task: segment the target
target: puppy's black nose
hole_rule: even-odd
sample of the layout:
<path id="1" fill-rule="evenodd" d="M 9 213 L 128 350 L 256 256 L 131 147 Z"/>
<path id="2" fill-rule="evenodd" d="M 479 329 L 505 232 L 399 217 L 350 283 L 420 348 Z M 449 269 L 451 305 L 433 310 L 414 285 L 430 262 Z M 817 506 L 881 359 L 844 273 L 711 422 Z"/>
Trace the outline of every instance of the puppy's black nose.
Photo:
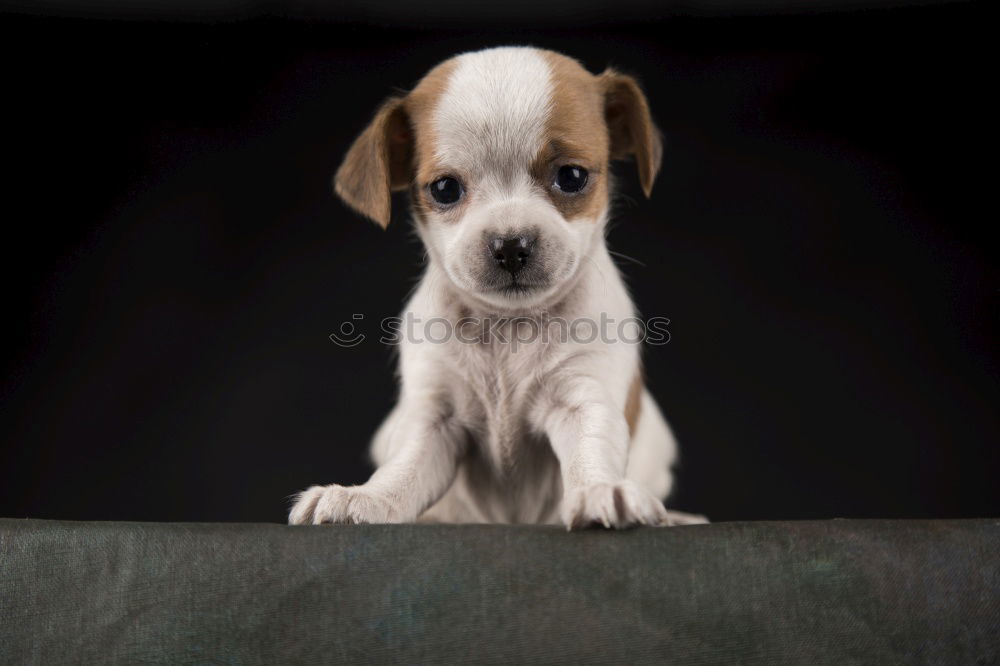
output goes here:
<path id="1" fill-rule="evenodd" d="M 533 248 L 533 240 L 523 236 L 511 238 L 495 238 L 490 241 L 489 247 L 497 264 L 515 276 L 526 264 Z"/>

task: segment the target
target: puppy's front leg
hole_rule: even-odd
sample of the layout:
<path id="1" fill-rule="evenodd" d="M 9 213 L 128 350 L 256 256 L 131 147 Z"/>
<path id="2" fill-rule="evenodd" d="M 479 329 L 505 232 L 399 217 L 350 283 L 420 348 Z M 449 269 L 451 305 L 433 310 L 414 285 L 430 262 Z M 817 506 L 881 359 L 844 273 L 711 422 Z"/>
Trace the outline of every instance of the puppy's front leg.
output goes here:
<path id="1" fill-rule="evenodd" d="M 562 520 L 569 529 L 598 525 L 621 528 L 637 524 L 660 525 L 669 523 L 668 515 L 661 501 L 648 490 L 625 478 L 628 449 L 630 438 L 628 425 L 623 410 L 615 406 L 601 382 L 585 376 L 564 383 L 549 405 L 543 420 L 545 431 L 560 463 L 563 486 Z"/>
<path id="2" fill-rule="evenodd" d="M 289 516 L 289 524 L 358 523 L 398 523 L 415 521 L 420 514 L 440 498 L 454 480 L 461 439 L 447 409 L 425 400 L 412 400 L 401 403 L 376 435 L 376 445 L 382 452 L 382 463 L 366 483 L 359 486 L 346 487 L 338 485 L 314 486 L 299 494 Z"/>

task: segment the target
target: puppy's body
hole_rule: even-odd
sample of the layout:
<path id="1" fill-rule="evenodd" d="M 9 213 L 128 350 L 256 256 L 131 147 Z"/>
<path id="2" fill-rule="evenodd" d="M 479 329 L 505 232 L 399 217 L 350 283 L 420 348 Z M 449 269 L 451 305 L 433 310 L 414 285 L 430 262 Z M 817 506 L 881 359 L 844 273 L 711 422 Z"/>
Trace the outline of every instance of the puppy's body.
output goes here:
<path id="1" fill-rule="evenodd" d="M 554 523 L 615 526 L 669 523 L 662 501 L 670 490 L 675 442 L 654 400 L 643 387 L 636 332 L 621 324 L 634 316 L 634 308 L 603 240 L 609 205 L 609 160 L 634 155 L 647 195 L 660 163 L 660 139 L 635 81 L 610 71 L 594 77 L 568 57 L 531 48 L 500 48 L 457 56 L 432 70 L 409 95 L 388 101 L 349 152 L 335 180 L 338 192 L 351 206 L 385 226 L 389 219 L 389 190 L 410 187 L 417 230 L 428 251 L 428 268 L 404 313 L 410 321 L 436 323 L 419 340 L 403 336 L 400 352 L 400 401 L 374 437 L 372 453 L 378 469 L 362 487 L 316 486 L 301 494 L 290 515 L 291 523 L 441 521 Z"/>
<path id="2" fill-rule="evenodd" d="M 547 422 L 589 398 L 588 392 L 597 386 L 575 386 L 566 380 L 575 375 L 598 378 L 615 428 L 628 427 L 629 397 L 638 402 L 631 434 L 621 434 L 628 445 L 626 477 L 662 500 L 672 485 L 669 470 L 675 454 L 674 440 L 654 401 L 640 385 L 638 347 L 634 344 L 604 344 L 600 339 L 587 343 L 590 334 L 583 330 L 576 341 L 567 338 L 552 342 L 564 329 L 553 325 L 549 341 L 526 340 L 535 336 L 535 316 L 527 316 L 520 332 L 513 321 L 491 329 L 492 340 L 477 344 L 453 339 L 438 345 L 402 343 L 400 363 L 403 387 L 400 406 L 390 415 L 374 439 L 373 456 L 378 466 L 388 463 L 408 439 L 396 429 L 406 427 L 405 407 L 410 391 L 421 393 L 429 390 L 453 411 L 458 467 L 455 480 L 443 497 L 424 514 L 425 519 L 452 522 L 557 523 L 563 490 L 558 458 L 546 434 Z M 581 267 L 579 281 L 548 314 L 566 321 L 589 320 L 594 312 L 605 312 L 617 322 L 633 317 L 626 291 L 606 250 Z M 472 312 L 450 293 L 447 280 L 432 267 L 405 310 L 423 320 L 443 316 L 453 323 L 470 316 L 474 322 L 496 316 L 491 312 Z M 483 332 L 475 323 L 469 325 L 468 338 Z"/>

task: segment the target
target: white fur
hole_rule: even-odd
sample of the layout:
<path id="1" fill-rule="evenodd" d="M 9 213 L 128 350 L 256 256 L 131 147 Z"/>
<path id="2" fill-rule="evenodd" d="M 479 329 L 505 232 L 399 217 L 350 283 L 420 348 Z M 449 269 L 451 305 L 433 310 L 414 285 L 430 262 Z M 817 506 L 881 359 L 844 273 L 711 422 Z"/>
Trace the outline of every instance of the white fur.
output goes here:
<path id="1" fill-rule="evenodd" d="M 662 503 L 671 486 L 670 468 L 676 451 L 673 436 L 649 392 L 642 392 L 639 420 L 631 437 L 625 416 L 626 396 L 640 366 L 638 345 L 580 340 L 536 340 L 516 345 L 495 340 L 471 343 L 453 337 L 442 344 L 403 342 L 400 351 L 401 392 L 397 405 L 375 435 L 371 452 L 378 469 L 362 487 L 314 486 L 300 495 L 290 514 L 289 523 L 447 521 L 451 522 L 562 523 L 568 526 L 598 524 L 610 527 L 695 521 L 699 518 L 666 512 Z M 405 311 L 422 322 L 439 316 L 456 323 L 461 316 L 538 315 L 544 311 L 568 321 L 607 317 L 619 322 L 634 315 L 634 307 L 604 243 L 606 206 L 595 221 L 567 221 L 531 180 L 528 169 L 540 148 L 552 95 L 551 71 L 543 55 L 531 48 L 506 48 L 461 55 L 435 112 L 436 156 L 448 174 L 460 174 L 470 197 L 458 223 L 433 213 L 417 226 L 429 254 L 428 268 Z M 531 294 L 511 296 L 477 290 L 476 274 L 484 235 L 516 233 L 529 225 L 538 231 L 551 284 Z M 509 322 L 501 332 L 518 333 Z"/>
<path id="2" fill-rule="evenodd" d="M 444 166 L 462 173 L 483 175 L 484 166 L 496 161 L 527 164 L 533 159 L 542 140 L 551 105 L 552 89 L 550 69 L 544 57 L 532 48 L 504 47 L 459 55 L 446 89 L 436 108 L 433 123 L 437 139 L 436 156 Z"/>

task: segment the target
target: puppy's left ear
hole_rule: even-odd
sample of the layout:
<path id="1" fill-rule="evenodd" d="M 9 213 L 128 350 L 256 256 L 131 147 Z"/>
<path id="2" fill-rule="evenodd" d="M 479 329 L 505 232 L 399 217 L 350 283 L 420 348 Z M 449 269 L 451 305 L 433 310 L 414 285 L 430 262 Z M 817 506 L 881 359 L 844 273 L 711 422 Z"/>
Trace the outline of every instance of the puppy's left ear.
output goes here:
<path id="1" fill-rule="evenodd" d="M 404 105 L 404 98 L 392 97 L 381 105 L 370 124 L 357 138 L 348 151 L 334 178 L 334 190 L 348 205 L 384 228 L 389 224 L 391 213 L 391 191 L 406 189 L 412 177 L 413 149 L 413 138 L 409 118 Z"/>
<path id="2" fill-rule="evenodd" d="M 605 115 L 610 141 L 610 155 L 612 159 L 624 159 L 632 155 L 636 160 L 640 181 L 644 194 L 649 197 L 657 174 L 660 168 L 662 156 L 662 141 L 660 132 L 653 122 L 646 98 L 637 82 L 633 77 L 608 69 L 598 77 L 603 90 L 605 105 Z"/>

